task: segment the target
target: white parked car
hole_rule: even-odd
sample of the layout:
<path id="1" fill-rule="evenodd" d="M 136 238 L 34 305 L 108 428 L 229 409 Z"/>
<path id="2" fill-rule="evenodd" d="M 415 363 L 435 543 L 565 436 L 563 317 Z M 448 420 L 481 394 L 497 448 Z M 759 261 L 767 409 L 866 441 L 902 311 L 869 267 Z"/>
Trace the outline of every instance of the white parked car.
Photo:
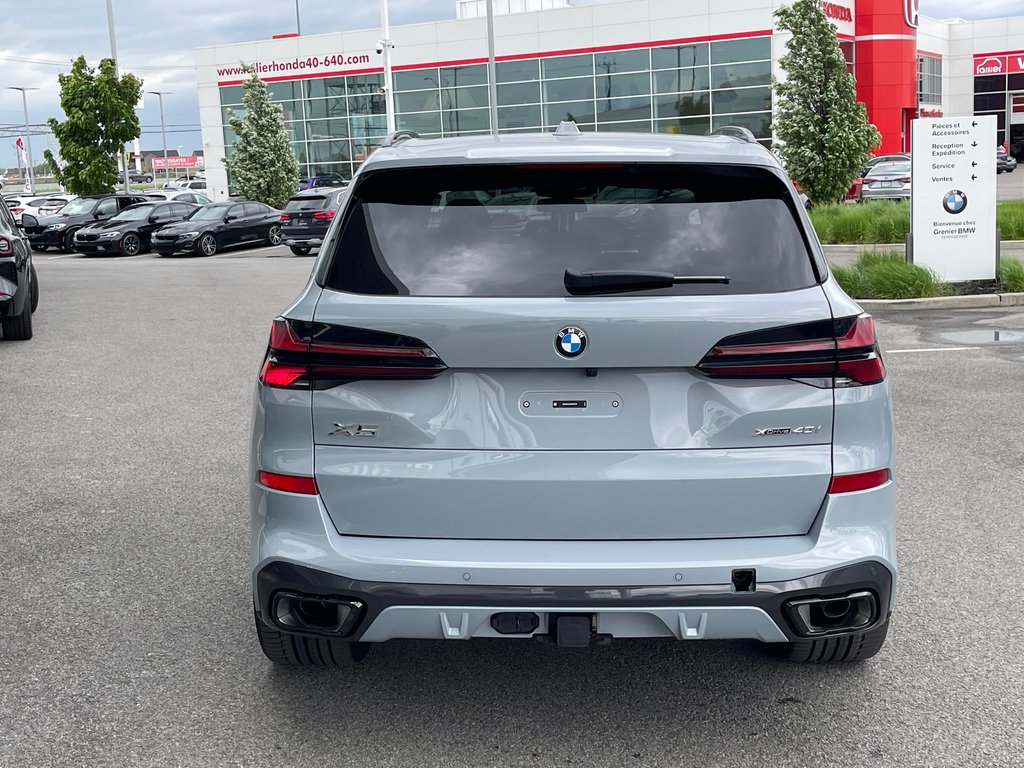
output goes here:
<path id="1" fill-rule="evenodd" d="M 14 218 L 16 223 L 20 225 L 22 216 L 26 213 L 35 216 L 47 216 L 57 212 L 72 199 L 77 196 L 66 194 L 52 194 L 50 195 L 31 195 L 6 197 L 5 201 Z"/>

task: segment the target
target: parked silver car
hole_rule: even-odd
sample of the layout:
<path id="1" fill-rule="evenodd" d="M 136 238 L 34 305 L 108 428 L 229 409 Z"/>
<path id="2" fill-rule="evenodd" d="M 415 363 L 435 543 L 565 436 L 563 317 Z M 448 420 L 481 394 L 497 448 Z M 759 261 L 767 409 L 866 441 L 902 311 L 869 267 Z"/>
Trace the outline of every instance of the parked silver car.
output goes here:
<path id="1" fill-rule="evenodd" d="M 871 318 L 836 284 L 794 188 L 776 159 L 743 130 L 710 137 L 589 133 L 564 123 L 555 134 L 422 140 L 405 132 L 393 135 L 361 166 L 325 239 L 308 286 L 273 324 L 255 395 L 251 447 L 251 574 L 257 633 L 265 655 L 280 664 L 349 665 L 373 644 L 394 639 L 531 638 L 563 647 L 584 647 L 621 638 L 757 639 L 800 661 L 853 661 L 874 656 L 886 638 L 896 577 L 893 423 L 887 381 Z M 522 199 L 522 227 L 495 226 L 515 214 Z"/>
<path id="2" fill-rule="evenodd" d="M 912 185 L 911 180 L 911 164 L 909 160 L 889 163 L 880 163 L 871 168 L 864 178 L 861 194 L 861 200 L 875 199 L 908 200 L 911 196 Z"/>

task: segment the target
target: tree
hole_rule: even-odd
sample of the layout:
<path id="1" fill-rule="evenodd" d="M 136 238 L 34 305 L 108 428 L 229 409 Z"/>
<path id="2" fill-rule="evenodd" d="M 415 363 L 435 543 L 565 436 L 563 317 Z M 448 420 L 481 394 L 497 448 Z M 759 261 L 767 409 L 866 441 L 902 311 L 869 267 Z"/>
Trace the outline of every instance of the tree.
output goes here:
<path id="1" fill-rule="evenodd" d="M 831 203 L 842 198 L 881 139 L 877 129 L 868 122 L 865 105 L 857 101 L 854 79 L 837 41 L 835 26 L 829 22 L 818 0 L 794 0 L 791 4 L 776 11 L 779 29 L 792 33 L 786 52 L 778 62 L 787 75 L 784 82 L 774 82 L 777 98 L 774 131 L 780 143 L 779 153 L 790 175 L 802 188 L 813 203 Z"/>
<path id="2" fill-rule="evenodd" d="M 231 175 L 236 192 L 244 198 L 263 202 L 280 209 L 296 191 L 298 179 L 298 165 L 285 128 L 282 107 L 271 102 L 267 86 L 251 68 L 242 66 L 251 76 L 243 85 L 243 115 L 229 114 L 229 125 L 237 137 L 232 146 L 231 156 L 225 159 L 225 166 Z"/>
<path id="3" fill-rule="evenodd" d="M 125 144 L 140 136 L 140 123 L 135 111 L 142 90 L 142 81 L 129 73 L 117 78 L 115 62 L 109 58 L 102 59 L 97 68 L 90 68 L 82 55 L 73 62 L 71 73 L 58 75 L 61 93 L 61 105 L 66 117 L 63 122 L 51 117 L 47 122 L 58 141 L 62 164 L 58 164 L 52 152 L 46 149 L 44 156 L 50 172 L 67 191 L 79 195 L 110 192 L 116 185 L 117 159 Z"/>

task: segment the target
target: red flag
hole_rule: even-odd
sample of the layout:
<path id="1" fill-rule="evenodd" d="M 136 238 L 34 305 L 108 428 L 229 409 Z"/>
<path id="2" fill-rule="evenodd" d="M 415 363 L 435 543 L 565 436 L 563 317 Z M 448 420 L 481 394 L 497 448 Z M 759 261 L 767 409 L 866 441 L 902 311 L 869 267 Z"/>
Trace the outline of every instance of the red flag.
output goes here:
<path id="1" fill-rule="evenodd" d="M 16 145 L 17 149 L 23 152 L 25 151 L 25 146 L 23 141 L 20 135 L 16 140 Z"/>

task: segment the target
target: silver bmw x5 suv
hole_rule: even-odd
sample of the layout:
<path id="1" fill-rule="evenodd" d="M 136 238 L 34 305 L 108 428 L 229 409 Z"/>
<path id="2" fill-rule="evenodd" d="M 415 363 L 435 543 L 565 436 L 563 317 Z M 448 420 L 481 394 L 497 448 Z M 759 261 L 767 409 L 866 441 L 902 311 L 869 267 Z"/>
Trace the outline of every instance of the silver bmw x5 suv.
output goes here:
<path id="1" fill-rule="evenodd" d="M 301 296 L 274 321 L 255 396 L 251 462 L 252 583 L 257 632 L 267 657 L 282 664 L 347 665 L 359 660 L 373 644 L 393 639 L 530 638 L 563 647 L 584 647 L 621 638 L 756 639 L 796 661 L 855 661 L 875 655 L 886 636 L 895 587 L 893 424 L 886 375 L 871 319 L 835 283 L 793 185 L 773 156 L 739 128 L 708 137 L 584 134 L 565 123 L 554 134 L 428 140 L 393 134 L 357 173 Z"/>

